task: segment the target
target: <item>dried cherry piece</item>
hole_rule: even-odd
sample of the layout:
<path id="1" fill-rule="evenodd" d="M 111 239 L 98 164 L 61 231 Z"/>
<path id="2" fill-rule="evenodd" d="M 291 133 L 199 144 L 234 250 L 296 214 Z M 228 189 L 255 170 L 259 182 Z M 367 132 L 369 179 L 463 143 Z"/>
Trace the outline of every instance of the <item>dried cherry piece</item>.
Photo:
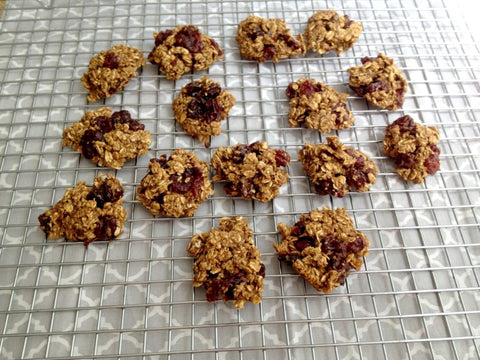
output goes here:
<path id="1" fill-rule="evenodd" d="M 203 89 L 203 84 L 199 81 L 194 81 L 190 83 L 188 83 L 185 87 L 185 89 L 188 95 L 194 97 L 195 97 L 201 93 Z"/>
<path id="2" fill-rule="evenodd" d="M 357 253 L 361 251 L 365 246 L 364 241 L 360 236 L 353 241 L 347 243 L 346 247 L 348 252 L 351 253 Z"/>
<path id="3" fill-rule="evenodd" d="M 94 145 L 95 141 L 104 141 L 103 133 L 99 130 L 94 130 L 88 129 L 83 133 L 80 143 L 82 147 L 82 154 L 88 159 L 92 159 L 95 155 L 99 155 Z"/>
<path id="4" fill-rule="evenodd" d="M 159 163 L 162 168 L 166 168 L 168 160 L 167 159 L 167 155 L 163 154 L 158 158 L 154 158 L 150 159 L 150 163 Z"/>
<path id="5" fill-rule="evenodd" d="M 278 40 L 284 42 L 287 46 L 293 50 L 297 50 L 301 48 L 301 44 L 296 40 L 292 37 L 287 35 L 279 35 L 278 38 Z"/>
<path id="6" fill-rule="evenodd" d="M 428 174 L 433 175 L 437 172 L 440 166 L 439 154 L 440 152 L 439 148 L 435 145 L 431 145 L 430 148 L 432 149 L 433 153 L 425 160 L 424 165 L 426 168 Z"/>
<path id="7" fill-rule="evenodd" d="M 297 91 L 293 89 L 293 84 L 295 83 L 290 83 L 286 90 L 286 96 L 290 99 L 291 99 L 297 96 Z"/>
<path id="8" fill-rule="evenodd" d="M 223 55 L 223 51 L 220 48 L 220 47 L 217 42 L 212 39 L 210 39 L 210 42 L 211 44 L 215 49 L 220 57 Z"/>
<path id="9" fill-rule="evenodd" d="M 112 69 L 117 69 L 120 65 L 120 58 L 113 52 L 107 52 L 107 53 L 104 59 L 103 67 L 106 67 Z"/>
<path id="10" fill-rule="evenodd" d="M 198 196 L 204 183 L 204 178 L 202 170 L 195 166 L 186 169 L 182 175 L 173 174 L 169 177 L 172 182 L 171 187 L 171 191 L 180 194 L 184 194 L 190 191 L 194 197 Z"/>
<path id="11" fill-rule="evenodd" d="M 144 130 L 145 129 L 145 125 L 136 120 L 132 120 L 134 119 L 128 121 L 129 130 L 134 131 Z"/>
<path id="12" fill-rule="evenodd" d="M 254 40 L 259 37 L 265 35 L 265 33 L 260 27 L 256 27 L 256 28 L 251 29 L 248 34 L 251 40 Z"/>
<path id="13" fill-rule="evenodd" d="M 295 248 L 299 251 L 303 251 L 305 248 L 310 247 L 314 247 L 315 245 L 315 240 L 313 237 L 309 236 L 302 236 L 304 237 L 300 237 L 294 244 Z"/>
<path id="14" fill-rule="evenodd" d="M 120 110 L 122 111 L 114 112 L 111 116 L 111 117 L 113 124 L 119 123 L 120 124 L 128 123 L 131 119 L 131 115 L 130 115 L 129 111 L 125 110 Z"/>
<path id="15" fill-rule="evenodd" d="M 395 157 L 395 162 L 397 166 L 397 167 L 410 169 L 415 167 L 416 162 L 414 153 L 408 153 L 404 154 L 400 154 Z"/>
<path id="16" fill-rule="evenodd" d="M 175 35 L 175 39 L 176 45 L 186 48 L 190 53 L 196 53 L 200 52 L 203 48 L 203 43 L 201 40 L 201 35 L 198 29 L 193 26 L 186 26 Z"/>
<path id="17" fill-rule="evenodd" d="M 226 299 L 231 300 L 235 299 L 234 298 L 234 291 L 236 286 L 240 284 L 249 281 L 247 280 L 245 272 L 241 271 L 239 271 L 239 272 L 235 274 L 231 274 L 226 278 L 224 280 L 224 285 L 228 286 L 228 288 L 225 294 Z"/>
<path id="18" fill-rule="evenodd" d="M 388 130 L 389 132 L 392 127 L 397 126 L 399 127 L 399 131 L 402 133 L 409 132 L 407 133 L 415 134 L 416 130 L 416 125 L 413 119 L 409 115 L 405 115 L 397 119 L 391 124 L 387 127 L 387 132 Z"/>
<path id="19" fill-rule="evenodd" d="M 349 16 L 348 15 L 344 15 L 345 24 L 344 24 L 343 28 L 345 29 L 349 28 L 354 21 L 350 20 Z"/>
<path id="20" fill-rule="evenodd" d="M 209 281 L 208 288 L 206 284 L 205 285 L 206 290 L 207 288 L 206 294 L 206 298 L 208 302 L 213 302 L 217 300 L 219 296 L 221 289 L 221 285 L 219 280 L 213 279 L 210 283 Z"/>
<path id="21" fill-rule="evenodd" d="M 257 273 L 257 275 L 261 276 L 261 277 L 265 278 L 266 272 L 265 266 L 262 262 L 260 269 Z"/>
<path id="22" fill-rule="evenodd" d="M 155 46 L 158 46 L 162 44 L 173 32 L 172 30 L 166 30 L 158 33 L 155 39 Z"/>
<path id="23" fill-rule="evenodd" d="M 322 91 L 321 87 L 317 84 L 313 82 L 309 81 L 304 81 L 306 82 L 303 82 L 299 89 L 299 94 L 302 96 L 309 96 L 317 92 L 322 92 Z"/>
<path id="24" fill-rule="evenodd" d="M 263 50 L 263 54 L 266 60 L 271 60 L 275 58 L 276 52 L 274 45 L 265 45 Z"/>
<path id="25" fill-rule="evenodd" d="M 100 131 L 104 134 L 105 134 L 114 130 L 114 124 L 112 121 L 111 117 L 105 116 L 100 116 L 95 119 L 96 123 L 96 124 L 100 129 Z"/>
<path id="26" fill-rule="evenodd" d="M 297 221 L 299 222 L 295 223 L 291 231 L 291 235 L 294 236 L 298 236 L 304 233 L 306 228 L 305 229 L 305 224 L 301 221 Z"/>
<path id="27" fill-rule="evenodd" d="M 280 150 L 275 150 L 275 161 L 277 166 L 282 166 L 286 167 L 289 163 L 291 159 L 290 155 L 286 151 Z"/>
<path id="28" fill-rule="evenodd" d="M 42 229 L 47 235 L 47 236 L 50 234 L 51 230 L 51 217 L 47 215 L 44 213 L 45 214 L 41 214 L 38 218 L 38 220 Z"/>
<path id="29" fill-rule="evenodd" d="M 105 181 L 98 187 L 93 187 L 87 195 L 87 200 L 95 200 L 98 208 L 103 209 L 105 203 L 110 202 L 115 202 L 119 200 L 123 196 L 124 192 L 122 188 L 117 189 L 114 191 Z"/>
<path id="30" fill-rule="evenodd" d="M 115 236 L 115 231 L 117 227 L 117 222 L 116 218 L 112 215 L 101 215 L 97 224 L 94 230 L 94 235 L 95 233 L 96 240 L 104 240 L 113 239 Z"/>
<path id="31" fill-rule="evenodd" d="M 366 93 L 371 93 L 383 91 L 386 92 L 389 90 L 388 84 L 384 81 L 382 80 L 378 80 L 380 81 L 373 82 L 366 87 L 365 90 Z"/>
<path id="32" fill-rule="evenodd" d="M 371 57 L 364 57 L 362 58 L 361 59 L 361 63 L 364 64 L 368 62 L 371 62 L 375 60 L 375 58 Z"/>

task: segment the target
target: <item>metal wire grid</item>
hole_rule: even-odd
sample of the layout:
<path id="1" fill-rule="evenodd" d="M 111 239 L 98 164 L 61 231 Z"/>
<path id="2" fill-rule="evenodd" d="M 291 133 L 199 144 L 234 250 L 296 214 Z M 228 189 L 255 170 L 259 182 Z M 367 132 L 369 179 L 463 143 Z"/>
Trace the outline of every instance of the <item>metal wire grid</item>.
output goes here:
<path id="1" fill-rule="evenodd" d="M 479 182 L 480 156 L 479 50 L 468 29 L 451 8 L 452 4 L 435 0 L 426 2 L 412 1 L 309 1 L 192 1 L 131 4 L 127 1 L 75 2 L 77 1 L 9 1 L 4 12 L 0 35 L 0 134 L 1 234 L 0 257 L 0 348 L 2 358 L 167 358 L 171 359 L 274 358 L 300 359 L 337 358 L 410 358 L 463 359 L 480 357 L 479 264 Z M 90 182 L 101 170 L 68 148 L 61 149 L 62 130 L 98 104 L 88 104 L 79 80 L 91 56 L 115 44 L 127 43 L 148 53 L 153 45 L 152 32 L 191 22 L 223 44 L 226 59 L 211 66 L 207 75 L 225 85 L 238 99 L 219 137 L 215 138 L 209 151 L 175 125 L 170 105 L 182 85 L 204 74 L 188 74 L 178 82 L 167 81 L 149 64 L 123 92 L 104 102 L 108 107 L 129 109 L 153 132 L 150 154 L 129 163 L 115 174 L 126 187 L 125 199 L 129 217 L 122 237 L 112 244 L 94 243 L 86 251 L 80 243 L 46 242 L 36 217 L 62 197 L 65 189 L 82 180 Z M 344 69 L 359 63 L 359 58 L 381 51 L 394 58 L 409 79 L 409 91 L 402 111 L 388 112 L 369 107 L 363 99 L 351 96 L 348 103 L 357 121 L 353 128 L 337 133 L 343 142 L 361 149 L 373 158 L 380 170 L 376 185 L 366 194 L 350 194 L 341 200 L 315 195 L 298 162 L 297 153 L 303 143 L 325 140 L 315 132 L 287 127 L 288 104 L 283 93 L 288 83 L 302 76 L 314 77 L 347 93 L 348 78 Z M 208 162 L 216 147 L 266 139 L 272 147 L 285 148 L 292 156 L 289 181 L 277 199 L 265 204 L 226 197 L 221 184 L 215 184 L 215 195 L 202 205 L 193 219 L 153 218 L 133 197 L 150 158 L 184 146 Z M 280 221 L 293 223 L 301 213 L 323 206 L 345 207 L 373 243 L 363 269 L 350 275 L 344 287 L 327 296 L 319 294 L 277 259 L 271 245 L 279 241 L 275 228 Z M 222 303 L 206 303 L 203 289 L 192 289 L 191 260 L 184 250 L 192 234 L 208 230 L 221 216 L 247 216 L 267 270 L 263 303 L 238 311 Z M 241 59 L 234 37 L 237 24 L 249 14 L 284 18 L 295 33 L 302 31 L 307 19 L 315 10 L 333 8 L 363 22 L 364 32 L 356 46 L 340 57 L 311 55 L 274 64 L 255 64 Z M 404 183 L 394 173 L 393 164 L 380 152 L 385 126 L 405 112 L 441 130 L 441 170 L 419 187 Z"/>

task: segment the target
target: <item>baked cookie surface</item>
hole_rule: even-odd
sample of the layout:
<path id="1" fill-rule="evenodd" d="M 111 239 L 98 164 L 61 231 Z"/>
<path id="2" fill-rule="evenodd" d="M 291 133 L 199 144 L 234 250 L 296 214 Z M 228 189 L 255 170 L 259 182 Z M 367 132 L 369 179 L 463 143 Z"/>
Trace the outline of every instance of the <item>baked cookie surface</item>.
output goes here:
<path id="1" fill-rule="evenodd" d="M 278 196 L 279 192 L 279 187 L 285 184 L 288 179 L 288 175 L 286 171 L 280 168 L 288 165 L 290 161 L 290 155 L 286 152 L 282 150 L 274 149 L 269 148 L 267 142 L 256 142 L 249 145 L 243 144 L 238 144 L 235 146 L 217 149 L 214 153 L 212 159 L 212 166 L 216 172 L 212 181 L 217 181 L 226 180 L 224 188 L 228 196 L 239 196 L 245 199 L 251 199 L 263 202 L 267 202 Z"/>
<path id="2" fill-rule="evenodd" d="M 175 27 L 174 29 L 154 33 L 155 43 L 154 47 L 148 56 L 148 60 L 153 64 L 158 65 L 159 72 L 165 74 L 166 78 L 172 80 L 178 80 L 184 74 L 193 70 L 198 71 L 208 69 L 214 62 L 223 57 L 223 51 L 219 45 L 210 37 L 202 33 L 196 26 L 189 25 Z"/>
<path id="3" fill-rule="evenodd" d="M 213 227 L 210 231 L 193 236 L 187 247 L 188 254 L 195 258 L 193 267 L 194 275 L 193 283 L 194 287 L 205 286 L 207 301 L 212 302 L 222 297 L 224 302 L 233 301 L 235 308 L 242 309 L 247 301 L 256 304 L 260 303 L 264 286 L 265 267 L 260 257 L 260 252 L 254 244 L 252 231 L 249 227 L 246 219 L 238 216 L 234 218 L 221 218 L 218 229 Z"/>
<path id="4" fill-rule="evenodd" d="M 132 78 L 137 77 L 137 70 L 146 64 L 141 51 L 132 47 L 124 45 L 116 45 L 107 51 L 103 51 L 91 58 L 87 71 L 82 76 L 81 81 L 88 92 L 87 100 L 91 102 L 101 99 L 108 98 L 117 92 L 122 91 Z"/>
<path id="5" fill-rule="evenodd" d="M 97 240 L 115 240 L 122 232 L 124 223 L 126 219 L 126 211 L 122 205 L 124 192 L 123 185 L 112 175 L 108 174 L 105 178 L 101 175 L 94 179 L 93 187 L 86 186 L 85 182 L 80 182 L 72 189 L 68 189 L 62 199 L 51 208 L 39 216 L 40 227 L 47 235 L 49 239 L 64 237 L 69 241 L 83 241 L 86 246 L 90 243 Z"/>
<path id="6" fill-rule="evenodd" d="M 182 87 L 181 91 L 177 98 L 173 101 L 173 109 L 175 118 L 182 126 L 185 132 L 197 138 L 204 143 L 206 147 L 210 147 L 211 136 L 218 136 L 221 132 L 221 121 L 226 119 L 228 113 L 235 103 L 235 97 L 227 91 L 222 89 L 219 83 L 205 77 L 200 80 L 194 81 Z"/>
<path id="7" fill-rule="evenodd" d="M 120 170 L 126 161 L 147 153 L 151 142 L 151 135 L 149 131 L 144 130 L 145 126 L 138 121 L 131 118 L 130 113 L 125 110 L 112 113 L 111 109 L 103 107 L 96 110 L 85 113 L 81 120 L 64 130 L 62 146 L 69 146 L 82 153 L 85 158 L 90 159 L 99 166 L 109 167 Z"/>
<path id="8" fill-rule="evenodd" d="M 191 217 L 198 208 L 202 202 L 206 200 L 210 195 L 214 193 L 209 177 L 209 165 L 197 158 L 194 152 L 183 150 L 185 149 L 177 149 L 172 152 L 170 157 L 163 155 L 159 158 L 151 159 L 148 168 L 148 172 L 142 180 L 137 190 L 137 198 L 153 215 L 163 215 L 175 217 Z"/>
<path id="9" fill-rule="evenodd" d="M 372 184 L 376 183 L 377 168 L 371 159 L 360 151 L 346 146 L 340 142 L 336 136 L 327 137 L 327 144 L 316 144 L 306 143 L 299 152 L 299 159 L 303 166 L 303 170 L 307 175 L 315 187 L 315 191 L 321 195 L 330 195 L 341 198 L 350 191 L 364 192 L 369 190 Z"/>
<path id="10" fill-rule="evenodd" d="M 437 144 L 439 140 L 439 133 L 437 127 L 428 127 L 414 121 L 408 114 L 397 119 L 392 123 L 387 126 L 385 137 L 383 141 L 383 152 L 394 160 L 397 166 L 396 172 L 405 180 L 418 184 L 423 183 L 427 175 L 434 175 L 440 167 L 440 160 L 439 158 L 440 150 Z"/>
<path id="11" fill-rule="evenodd" d="M 270 61 L 277 62 L 282 59 L 294 57 L 305 53 L 306 49 L 301 33 L 295 39 L 284 21 L 280 19 L 268 19 L 252 15 L 245 19 L 239 24 L 236 37 L 241 54 L 245 59 L 260 62 Z"/>
<path id="12" fill-rule="evenodd" d="M 294 270 L 317 290 L 329 293 L 336 287 L 343 284 L 352 269 L 359 270 L 363 262 L 362 257 L 368 255 L 369 239 L 361 232 L 355 229 L 353 221 L 343 207 L 333 210 L 325 207 L 321 210 L 317 209 L 307 214 L 302 214 L 299 221 L 292 226 L 282 223 L 278 223 L 278 231 L 282 239 L 280 244 L 273 244 L 280 260 L 289 263 Z"/>
<path id="13" fill-rule="evenodd" d="M 377 58 L 365 57 L 361 59 L 362 65 L 347 69 L 350 75 L 350 88 L 359 96 L 361 96 L 374 105 L 381 108 L 395 110 L 401 108 L 404 102 L 404 95 L 407 91 L 408 87 L 406 79 L 400 70 L 394 63 L 392 59 L 379 52 Z"/>
<path id="14" fill-rule="evenodd" d="M 315 13 L 309 18 L 305 32 L 305 39 L 307 43 L 307 49 L 323 54 L 335 49 L 338 56 L 344 51 L 350 49 L 357 41 L 363 30 L 362 24 L 352 20 L 346 15 L 341 16 L 336 11 L 330 10 L 323 10 Z"/>
<path id="15" fill-rule="evenodd" d="M 353 124 L 355 120 L 347 106 L 346 98 L 350 95 L 337 92 L 336 90 L 313 79 L 302 78 L 290 84 L 287 88 L 286 94 L 290 101 L 290 108 L 288 117 L 290 126 L 295 127 L 303 124 L 308 128 L 318 130 L 323 133 L 328 133 L 334 130 L 340 130 L 348 128 Z"/>

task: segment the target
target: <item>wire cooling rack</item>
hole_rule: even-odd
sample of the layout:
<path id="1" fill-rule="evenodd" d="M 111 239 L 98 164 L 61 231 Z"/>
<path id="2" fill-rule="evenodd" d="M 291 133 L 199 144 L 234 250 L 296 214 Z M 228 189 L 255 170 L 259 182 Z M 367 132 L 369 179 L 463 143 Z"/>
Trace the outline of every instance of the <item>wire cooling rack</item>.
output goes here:
<path id="1" fill-rule="evenodd" d="M 0 357 L 5 359 L 82 358 L 118 359 L 157 358 L 182 359 L 382 359 L 471 359 L 480 357 L 480 185 L 480 50 L 466 24 L 453 8 L 459 4 L 440 0 L 382 1 L 139 1 L 9 0 L 2 14 L 0 38 Z M 368 193 L 350 193 L 342 199 L 316 195 L 302 171 L 297 152 L 305 142 L 325 141 L 316 131 L 287 127 L 288 102 L 284 93 L 287 84 L 301 77 L 311 77 L 349 93 L 346 69 L 359 63 L 362 56 L 374 56 L 380 51 L 393 58 L 409 80 L 409 89 L 403 109 L 395 111 L 378 110 L 352 94 L 348 101 L 356 120 L 354 127 L 337 133 L 342 142 L 362 150 L 374 159 L 379 169 L 378 181 Z M 96 175 L 113 171 L 97 167 L 69 148 L 61 148 L 62 131 L 88 111 L 105 104 L 115 110 L 127 109 L 153 133 L 150 153 L 114 172 L 126 187 L 125 204 L 129 215 L 124 234 L 114 243 L 93 243 L 86 250 L 81 243 L 47 242 L 36 218 L 62 197 L 66 189 L 83 180 L 90 184 Z M 288 183 L 277 198 L 266 204 L 227 197 L 220 183 L 215 184 L 215 195 L 203 204 L 193 218 L 172 219 L 152 216 L 135 199 L 136 187 L 146 172 L 148 160 L 181 147 L 195 151 L 201 159 L 208 161 L 216 147 L 263 140 L 292 154 Z M 320 294 L 276 258 L 272 244 L 280 242 L 275 228 L 279 222 L 294 223 L 302 213 L 324 206 L 346 208 L 356 224 L 371 240 L 371 252 L 361 270 L 351 274 L 344 285 L 328 295 Z M 193 23 L 225 47 L 225 60 L 217 62 L 206 72 L 188 74 L 178 81 L 170 81 L 157 74 L 157 68 L 148 64 L 124 91 L 101 103 L 88 104 L 80 79 L 93 55 L 121 42 L 140 49 L 147 55 L 153 46 L 152 32 Z M 191 236 L 217 225 L 219 217 L 241 215 L 247 217 L 267 269 L 262 303 L 237 311 L 230 304 L 206 302 L 204 290 L 192 288 L 192 261 L 184 250 Z M 285 19 L 294 33 L 303 32 L 308 17 L 320 9 L 334 9 L 362 22 L 365 30 L 355 46 L 341 55 L 309 55 L 276 63 L 258 64 L 241 59 L 235 37 L 237 24 L 250 14 Z M 440 132 L 441 170 L 421 185 L 407 184 L 394 173 L 394 165 L 381 151 L 386 124 L 407 113 L 424 124 L 437 126 Z M 183 132 L 174 120 L 171 105 L 181 86 L 206 74 L 223 84 L 238 100 L 210 150 Z"/>

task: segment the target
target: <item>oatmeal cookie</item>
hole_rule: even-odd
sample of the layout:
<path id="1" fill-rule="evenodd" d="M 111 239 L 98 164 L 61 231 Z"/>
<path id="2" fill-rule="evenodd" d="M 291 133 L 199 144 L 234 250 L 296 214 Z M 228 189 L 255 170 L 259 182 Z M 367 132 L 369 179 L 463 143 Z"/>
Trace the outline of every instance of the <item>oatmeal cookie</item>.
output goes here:
<path id="1" fill-rule="evenodd" d="M 260 303 L 264 285 L 265 267 L 260 257 L 260 252 L 254 244 L 252 231 L 249 227 L 246 219 L 238 216 L 234 218 L 221 218 L 218 229 L 213 228 L 208 232 L 194 235 L 187 247 L 187 252 L 195 259 L 193 267 L 194 275 L 193 286 L 198 287 L 203 285 L 206 290 L 206 297 L 209 302 L 215 301 L 221 296 L 225 302 L 232 301 L 237 309 L 243 308 L 246 302 Z"/>
<path id="2" fill-rule="evenodd" d="M 235 97 L 228 92 L 222 89 L 218 83 L 205 77 L 200 80 L 194 81 L 184 86 L 179 95 L 173 102 L 173 109 L 175 118 L 182 126 L 185 131 L 189 134 L 196 137 L 205 144 L 206 148 L 210 147 L 211 135 L 216 136 L 220 134 L 221 130 L 221 121 L 226 119 L 228 113 L 235 103 Z"/>
<path id="3" fill-rule="evenodd" d="M 216 172 L 212 181 L 218 181 L 225 180 L 226 183 L 224 187 L 226 192 L 229 196 L 239 196 L 245 199 L 253 199 L 263 202 L 267 202 L 278 196 L 279 192 L 279 187 L 285 184 L 288 179 L 288 175 L 286 171 L 280 168 L 288 165 L 290 161 L 290 155 L 286 152 L 282 150 L 269 149 L 267 142 L 256 142 L 249 145 L 243 144 L 238 144 L 234 147 L 220 148 L 215 151 L 212 158 L 212 165 Z"/>
<path id="4" fill-rule="evenodd" d="M 191 217 L 198 208 L 202 202 L 206 200 L 208 196 L 214 193 L 209 177 L 209 165 L 197 158 L 194 152 L 183 150 L 185 149 L 177 149 L 167 159 L 167 155 L 163 155 L 159 158 L 151 159 L 148 168 L 148 173 L 142 180 L 137 190 L 137 198 L 153 215 L 163 215 L 175 217 Z"/>
<path id="5" fill-rule="evenodd" d="M 315 187 L 316 192 L 321 195 L 325 195 L 329 194 L 336 197 L 341 198 L 350 191 L 364 192 L 369 190 L 372 184 L 376 183 L 377 168 L 371 159 L 360 151 L 353 148 L 344 146 L 336 136 L 327 137 L 327 144 L 316 144 L 306 143 L 299 152 L 299 159 L 303 166 L 303 170 L 308 176 Z"/>
<path id="6" fill-rule="evenodd" d="M 332 88 L 312 79 L 301 78 L 287 87 L 286 94 L 290 100 L 289 123 L 291 127 L 296 127 L 304 123 L 307 128 L 316 129 L 323 133 L 328 133 L 334 130 L 339 130 L 349 128 L 355 121 L 350 111 L 347 107 L 346 99 L 348 98 L 348 94 L 339 93 Z"/>
<path id="7" fill-rule="evenodd" d="M 103 51 L 96 55 L 90 60 L 87 72 L 84 73 L 81 80 L 85 88 L 89 93 L 87 100 L 91 102 L 101 99 L 110 97 L 114 94 L 122 90 L 129 82 L 133 78 L 137 76 L 137 70 L 146 64 L 142 51 L 125 45 L 117 45 L 107 51 Z"/>
<path id="8" fill-rule="evenodd" d="M 145 126 L 138 121 L 131 118 L 130 113 L 125 110 L 112 113 L 111 109 L 103 107 L 93 111 L 86 112 L 80 121 L 65 129 L 63 133 L 63 146 L 69 146 L 83 154 L 85 158 L 90 159 L 99 166 L 109 167 L 120 170 L 126 161 L 147 153 L 151 140 L 149 131 L 145 131 Z"/>
<path id="9" fill-rule="evenodd" d="M 323 54 L 335 49 L 338 56 L 344 51 L 350 49 L 358 39 L 363 30 L 362 24 L 352 20 L 346 15 L 340 16 L 336 11 L 330 10 L 325 10 L 317 12 L 309 18 L 305 33 L 305 37 L 307 44 L 307 49 Z"/>
<path id="10" fill-rule="evenodd" d="M 93 187 L 87 187 L 85 182 L 78 183 L 75 188 L 67 190 L 63 198 L 50 209 L 40 215 L 38 219 L 42 230 L 46 233 L 49 239 L 65 237 L 67 241 L 83 241 L 85 246 L 96 240 L 115 240 L 122 232 L 124 223 L 126 219 L 126 211 L 122 205 L 124 192 L 123 185 L 112 175 L 108 174 L 105 178 L 101 175 L 94 179 Z"/>
<path id="11" fill-rule="evenodd" d="M 274 248 L 278 253 L 280 260 L 292 265 L 294 270 L 317 290 L 329 293 L 336 287 L 343 284 L 351 269 L 359 270 L 363 263 L 362 257 L 368 255 L 369 239 L 361 232 L 355 229 L 353 221 L 344 208 L 340 208 L 333 210 L 325 207 L 321 210 L 317 209 L 307 214 L 302 214 L 299 221 L 292 226 L 282 223 L 278 223 L 278 230 L 283 239 L 279 245 L 274 244 Z"/>
<path id="12" fill-rule="evenodd" d="M 397 166 L 396 172 L 405 180 L 418 184 L 423 183 L 426 176 L 435 174 L 438 170 L 440 166 L 440 160 L 439 158 L 440 150 L 437 145 L 439 138 L 439 133 L 437 127 L 428 127 L 415 122 L 408 114 L 399 118 L 387 126 L 385 137 L 383 141 L 383 152 L 394 160 Z"/>
<path id="13" fill-rule="evenodd" d="M 198 71 L 208 69 L 212 63 L 223 57 L 223 51 L 219 45 L 210 37 L 201 33 L 197 27 L 192 25 L 174 27 L 174 30 L 167 30 L 156 33 L 154 33 L 155 43 L 153 50 L 149 53 L 148 60 L 153 64 L 158 65 L 159 72 L 165 74 L 166 78 L 172 80 L 178 80 L 184 74 L 193 70 Z"/>
<path id="14" fill-rule="evenodd" d="M 402 73 L 394 63 L 392 59 L 379 52 L 377 58 L 365 57 L 361 59 L 362 65 L 348 69 L 350 76 L 350 88 L 359 96 L 361 96 L 374 105 L 384 109 L 396 110 L 402 107 L 404 100 L 404 95 L 407 91 L 407 82 Z"/>
<path id="15" fill-rule="evenodd" d="M 260 62 L 270 61 L 277 62 L 282 59 L 289 58 L 304 54 L 306 50 L 302 35 L 298 35 L 296 40 L 292 35 L 286 25 L 285 21 L 278 19 L 267 19 L 256 16 L 250 16 L 239 24 L 236 37 L 242 56 L 246 59 Z"/>

